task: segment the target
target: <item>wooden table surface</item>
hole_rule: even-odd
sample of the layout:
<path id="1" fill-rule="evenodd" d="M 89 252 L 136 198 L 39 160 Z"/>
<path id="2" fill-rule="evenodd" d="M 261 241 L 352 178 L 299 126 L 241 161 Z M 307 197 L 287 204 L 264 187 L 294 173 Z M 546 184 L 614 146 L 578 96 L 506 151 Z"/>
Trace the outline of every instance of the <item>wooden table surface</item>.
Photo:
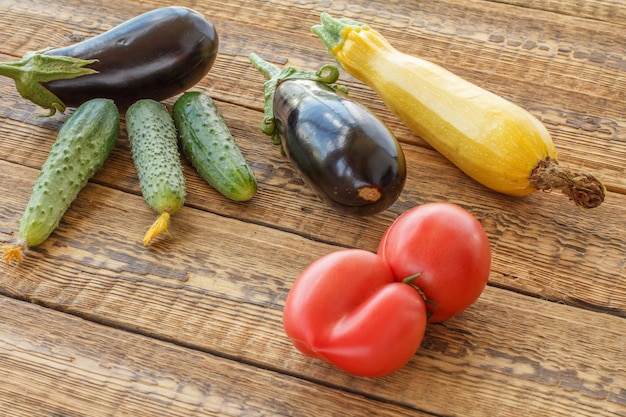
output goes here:
<path id="1" fill-rule="evenodd" d="M 29 251 L 23 264 L 0 265 L 0 410 L 1 416 L 512 416 L 626 416 L 626 3 L 621 0 L 448 0 L 434 1 L 378 0 L 179 1 L 211 18 L 220 36 L 219 55 L 210 73 L 195 88 L 213 96 L 259 181 L 259 193 L 248 203 L 231 203 L 208 186 L 186 162 L 187 205 L 172 218 L 171 234 L 144 248 L 140 238 L 155 216 L 142 198 L 124 127 L 111 157 L 67 211 L 59 227 L 44 244 Z M 562 165 L 595 173 L 607 184 L 607 199 L 598 209 L 580 210 L 559 193 L 538 193 L 522 198 L 506 197 L 476 184 L 401 124 L 366 86 L 342 72 L 341 79 L 351 93 L 386 122 L 401 142 L 409 165 L 406 187 L 397 202 L 380 215 L 362 218 L 339 214 L 318 200 L 268 138 L 261 133 L 263 77 L 250 66 L 246 56 L 255 51 L 272 62 L 312 70 L 332 61 L 319 40 L 310 31 L 322 12 L 368 22 L 400 50 L 430 60 L 526 108 L 546 125 L 555 141 Z M 479 218 L 489 237 L 494 256 L 489 285 L 475 304 L 451 321 L 429 326 L 421 347 L 407 366 L 385 378 L 356 378 L 297 352 L 283 332 L 280 318 L 287 293 L 303 267 L 323 255 L 346 246 L 374 251 L 385 229 L 399 215 L 417 204 L 444 200 L 461 205 Z M 16 60 L 28 51 L 63 45 L 100 33 L 136 15 L 170 3 L 157 0 L 106 2 L 91 0 L 0 0 L 0 61 Z M 12 81 L 3 77 L 0 84 L 0 244 L 14 241 L 33 183 L 67 113 L 40 119 L 41 109 L 18 96 Z"/>

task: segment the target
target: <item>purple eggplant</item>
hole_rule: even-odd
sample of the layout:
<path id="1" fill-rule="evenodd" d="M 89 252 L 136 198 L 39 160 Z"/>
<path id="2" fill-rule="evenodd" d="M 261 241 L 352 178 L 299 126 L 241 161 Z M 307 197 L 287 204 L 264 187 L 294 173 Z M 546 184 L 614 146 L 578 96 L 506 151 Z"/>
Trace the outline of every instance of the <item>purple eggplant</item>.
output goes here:
<path id="1" fill-rule="evenodd" d="M 0 64 L 0 75 L 6 75 L 15 79 L 18 90 L 22 96 L 51 111 L 64 110 L 66 106 L 75 107 L 93 98 L 111 98 L 122 111 L 139 99 L 149 98 L 160 101 L 185 91 L 194 85 L 206 75 L 214 63 L 218 50 L 218 35 L 213 24 L 199 13 L 189 8 L 175 6 L 156 9 L 142 14 L 92 38 L 65 47 L 28 53 L 17 63 Z M 19 71 L 19 67 L 27 68 L 32 81 L 25 81 L 26 77 L 17 78 L 13 75 Z M 36 63 L 35 67 L 23 65 L 26 59 Z"/>
<path id="2" fill-rule="evenodd" d="M 326 66 L 315 74 L 299 71 L 289 67 L 281 70 L 252 53 L 250 60 L 266 77 L 266 112 L 262 130 L 273 137 L 276 143 L 280 143 L 285 154 L 307 184 L 320 198 L 338 211 L 359 215 L 371 215 L 383 211 L 396 201 L 403 189 L 406 177 L 406 170 L 404 154 L 397 140 L 384 123 L 365 107 L 329 85 L 336 81 L 339 72 L 332 66 Z"/>

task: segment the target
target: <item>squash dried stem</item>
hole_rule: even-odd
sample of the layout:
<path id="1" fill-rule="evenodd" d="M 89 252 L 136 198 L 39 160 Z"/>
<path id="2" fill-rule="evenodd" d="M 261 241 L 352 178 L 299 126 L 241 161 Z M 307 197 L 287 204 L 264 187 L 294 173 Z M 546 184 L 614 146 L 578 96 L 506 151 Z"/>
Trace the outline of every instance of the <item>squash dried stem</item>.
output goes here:
<path id="1" fill-rule="evenodd" d="M 561 167 L 556 159 L 548 157 L 548 158 L 541 160 L 531 174 L 530 178 L 530 182 L 533 187 L 539 190 L 546 191 L 559 190 L 564 194 L 578 206 L 586 208 L 593 208 L 598 206 L 605 200 L 606 189 L 602 182 L 592 174 L 584 173 L 572 172 Z"/>
<path id="2" fill-rule="evenodd" d="M 170 212 L 166 211 L 159 216 L 146 233 L 143 239 L 143 245 L 149 245 L 156 236 L 162 233 L 169 234 L 168 228 L 170 216 Z"/>

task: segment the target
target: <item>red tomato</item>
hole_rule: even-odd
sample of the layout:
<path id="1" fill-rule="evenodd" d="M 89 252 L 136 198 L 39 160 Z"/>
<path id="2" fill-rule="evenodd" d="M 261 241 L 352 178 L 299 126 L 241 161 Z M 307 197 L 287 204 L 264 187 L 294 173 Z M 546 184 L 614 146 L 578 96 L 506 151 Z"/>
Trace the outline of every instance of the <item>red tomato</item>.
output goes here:
<path id="1" fill-rule="evenodd" d="M 347 249 L 328 254 L 309 265 L 297 279 L 288 295 L 283 313 L 283 323 L 285 331 L 297 349 L 306 355 L 328 361 L 344 371 L 357 376 L 374 377 L 386 375 L 399 369 L 411 359 L 421 343 L 426 327 L 426 309 L 423 298 L 415 288 L 396 281 L 387 263 L 375 253 L 358 249 Z"/>
<path id="2" fill-rule="evenodd" d="M 399 281 L 416 274 L 421 275 L 412 282 L 423 292 L 426 299 L 436 305 L 427 302 L 426 306 L 430 314 L 429 323 L 440 322 L 456 315 L 467 308 L 479 297 L 487 283 L 490 271 L 491 253 L 488 239 L 483 228 L 476 218 L 459 206 L 448 203 L 428 203 L 409 210 L 396 219 L 385 233 L 379 246 L 378 253 L 389 265 L 395 277 Z"/>

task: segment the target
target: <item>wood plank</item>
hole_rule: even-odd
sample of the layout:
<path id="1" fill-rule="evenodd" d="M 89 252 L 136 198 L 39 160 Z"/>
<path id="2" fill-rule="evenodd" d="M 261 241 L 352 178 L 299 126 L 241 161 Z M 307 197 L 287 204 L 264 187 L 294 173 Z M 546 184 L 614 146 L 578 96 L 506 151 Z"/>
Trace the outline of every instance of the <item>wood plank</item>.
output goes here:
<path id="1" fill-rule="evenodd" d="M 403 51 L 429 59 L 488 89 L 504 96 L 528 109 L 547 124 L 553 134 L 564 163 L 589 169 L 604 177 L 608 175 L 607 183 L 624 191 L 626 178 L 623 165 L 614 156 L 624 153 L 623 114 L 615 104 L 625 100 L 623 77 L 626 39 L 621 39 L 612 25 L 592 22 L 581 25 L 575 18 L 528 10 L 511 10 L 485 3 L 457 3 L 431 2 L 418 9 L 399 6 L 380 17 L 375 15 L 376 5 L 365 11 L 360 8 L 341 10 L 341 15 L 362 20 L 371 18 L 371 23 Z M 286 20 L 276 22 L 265 36 L 246 22 L 254 21 L 253 16 L 239 10 L 236 19 L 248 28 L 232 32 L 250 34 L 241 45 L 236 44 L 234 55 L 247 48 L 269 49 L 278 61 L 288 61 L 294 65 L 313 69 L 326 60 L 314 42 L 306 52 L 301 50 L 311 42 L 307 23 L 301 23 L 288 35 L 298 40 L 285 46 L 280 28 L 290 25 Z M 377 103 L 376 96 L 355 83 L 349 85 L 355 97 L 364 99 L 393 126 L 401 140 L 415 143 L 415 138 L 399 126 Z M 302 9 L 297 21 L 316 21 L 320 18 Z M 606 172 L 613 170 L 617 173 L 614 177 Z M 211 88 L 220 88 L 217 81 Z M 242 78 L 238 70 L 237 83 Z"/>
<path id="2" fill-rule="evenodd" d="M 599 175 L 612 190 L 626 190 L 626 170 L 618 157 L 626 152 L 626 142 L 622 108 L 626 103 L 626 92 L 622 78 L 626 56 L 624 32 L 616 32 L 611 24 L 591 21 L 581 27 L 573 17 L 533 11 L 513 11 L 493 3 L 472 3 L 453 6 L 447 5 L 409 10 L 400 7 L 397 12 L 385 17 L 397 22 L 390 26 L 382 22 L 378 28 L 403 51 L 428 58 L 493 91 L 527 108 L 546 123 L 553 135 L 563 163 L 575 169 L 586 169 Z M 271 8 L 246 7 L 232 1 L 228 7 L 214 7 L 209 3 L 203 9 L 228 36 L 221 42 L 220 55 L 213 71 L 198 87 L 206 89 L 217 99 L 261 108 L 261 77 L 250 68 L 245 57 L 249 52 L 270 50 L 277 60 L 312 69 L 329 60 L 320 42 L 310 35 L 308 28 L 319 19 L 316 9 L 291 7 L 288 20 L 278 20 L 268 27 L 258 27 L 257 21 L 272 21 Z M 389 123 L 402 141 L 424 144 L 401 125 L 380 103 L 373 94 L 359 83 L 348 81 L 354 96 L 365 101 Z M 44 30 L 38 41 L 38 34 L 30 40 L 32 49 L 41 48 L 48 41 Z M 441 16 L 443 6 L 450 8 L 445 21 L 437 20 L 431 21 L 433 16 Z M 483 18 L 493 6 L 498 12 L 488 19 Z M 410 19 L 404 26 L 396 24 L 407 20 L 400 15 L 406 11 Z M 347 16 L 358 18 L 354 11 L 348 10 Z M 107 21 L 104 9 L 101 19 Z M 294 20 L 300 22 L 294 29 Z M 259 122 L 252 125 L 255 130 Z"/>
<path id="3" fill-rule="evenodd" d="M 385 223 L 378 223 L 378 226 L 374 225 L 374 229 L 378 230 L 378 235 L 368 241 L 364 242 L 360 241 L 352 242 L 338 242 L 345 245 L 356 246 L 363 246 L 369 248 L 375 248 L 376 239 L 380 234 L 384 228 Z M 136 181 L 132 174 L 132 166 L 129 171 L 127 170 L 125 175 L 125 179 L 130 182 L 131 188 L 134 184 L 136 192 Z M 295 176 L 292 170 L 289 174 L 286 184 L 290 184 L 295 182 L 297 186 L 298 180 L 296 174 Z M 316 235 L 315 238 L 321 238 L 330 241 L 332 237 L 330 230 L 334 232 L 334 228 L 327 228 L 325 229 L 321 229 L 327 231 L 327 235 L 322 237 Z M 39 157 L 41 161 L 45 155 L 45 148 L 35 145 L 35 150 L 40 152 Z M 319 220 L 313 222 L 313 224 L 321 224 L 325 221 L 326 217 L 326 212 L 319 216 Z M 617 266 L 617 270 L 618 274 L 622 272 L 619 270 L 620 261 L 619 257 L 614 257 L 612 264 Z M 18 158 L 20 160 L 34 160 L 32 153 L 27 155 L 23 155 Z M 303 229 L 304 227 L 299 226 L 301 220 L 295 219 L 292 223 L 296 225 L 292 229 L 298 228 Z M 301 186 L 300 189 L 302 192 L 298 191 L 297 196 L 307 195 L 307 190 Z M 271 165 L 265 164 L 263 169 L 268 168 L 267 171 L 270 172 L 274 172 L 274 170 L 271 170 Z M 9 143 L 9 147 L 8 145 L 7 148 L 12 149 L 19 149 L 19 147 Z M 416 199 L 407 203 L 407 205 L 414 204 L 421 200 Z M 610 184 L 613 189 L 620 189 L 619 185 Z M 232 120 L 239 120 L 241 115 L 237 114 Z M 308 196 L 309 198 L 314 201 L 314 198 L 309 191 Z M 455 183 L 456 177 L 451 177 L 450 182 Z M 506 271 L 502 273 L 505 276 L 510 276 L 511 274 Z M 301 217 L 299 213 L 295 207 L 293 211 L 298 213 L 297 217 Z M 274 195 L 271 195 L 272 197 L 268 199 L 275 202 Z M 248 120 L 245 118 L 251 116 L 242 116 L 242 120 Z M 247 134 L 246 129 L 242 130 L 242 134 Z M 125 163 L 127 167 L 130 166 L 127 159 Z M 483 191 L 479 186 L 477 193 Z M 8 129 L 14 129 L 14 126 L 9 126 Z M 251 148 L 256 146 L 256 141 L 255 144 L 249 146 Z M 570 297 L 575 301 L 578 299 L 575 297 Z M 618 222 L 621 218 L 621 216 L 617 216 Z M 557 248 L 559 246 L 554 244 L 553 247 Z M 622 174 L 617 177 L 624 178 Z M 615 160 L 619 162 L 620 158 L 619 157 Z M 559 210 L 560 206 L 561 205 L 557 206 L 557 211 Z M 617 142 L 621 142 L 617 136 Z M 620 230 L 619 226 L 618 228 L 613 229 L 616 230 Z M 281 185 L 285 184 L 285 182 L 281 182 Z M 258 217 L 264 217 L 265 212 L 262 216 Z M 281 176 L 281 181 L 284 179 Z M 112 184 L 116 181 L 111 181 Z M 367 226 L 370 226 L 369 221 Z M 279 172 L 283 172 L 281 169 Z M 421 201 L 427 201 L 423 199 Z M 386 222 L 389 219 L 385 219 Z M 518 280 L 515 277 L 514 280 Z M 545 282 L 548 282 L 547 278 Z M 582 301 L 583 304 L 586 301 Z M 556 292 L 559 293 L 558 289 Z M 202 184 L 199 185 L 202 187 Z M 616 237 L 619 239 L 619 236 Z M 596 228 L 592 226 L 592 228 Z"/>
<path id="4" fill-rule="evenodd" d="M 400 200 L 386 213 L 366 219 L 340 216 L 310 195 L 302 184 L 288 188 L 263 183 L 260 193 L 252 202 L 243 205 L 227 202 L 219 195 L 208 194 L 208 186 L 195 176 L 188 175 L 188 206 L 194 208 L 188 217 L 176 216 L 172 223 L 173 235 L 184 240 L 165 240 L 164 245 L 173 253 L 186 250 L 201 251 L 210 250 L 213 242 L 220 240 L 219 233 L 210 228 L 224 229 L 218 224 L 195 225 L 194 217 L 220 218 L 209 213 L 230 216 L 244 221 L 245 226 L 258 225 L 258 235 L 268 239 L 265 228 L 270 226 L 303 237 L 345 247 L 357 247 L 375 251 L 381 236 L 395 214 L 427 201 L 453 201 L 468 209 L 483 223 L 492 244 L 493 253 L 492 283 L 556 301 L 583 305 L 622 316 L 626 316 L 626 288 L 613 285 L 624 277 L 626 245 L 620 227 L 626 218 L 625 195 L 611 193 L 604 205 L 592 211 L 581 212 L 559 196 L 540 194 L 524 199 L 509 198 L 493 193 L 485 193 L 471 181 L 461 182 L 455 169 L 431 155 L 432 168 L 421 172 L 419 181 L 412 174 Z M 57 237 L 78 234 L 80 244 L 107 248 L 125 248 L 132 258 L 143 256 L 133 253 L 145 227 L 153 221 L 154 215 L 140 197 L 135 178 L 134 195 L 107 189 L 88 191 L 65 216 L 63 225 L 69 225 L 55 233 Z M 1 241 L 10 241 L 26 204 L 37 171 L 2 162 L 5 174 L 0 180 L 0 187 L 13 190 L 11 196 L 2 202 L 1 224 L 6 231 Z M 121 178 L 133 178 L 133 167 L 126 154 L 125 173 L 121 175 L 120 164 L 110 159 L 96 180 L 109 177 L 106 182 L 114 184 Z M 430 152 L 416 146 L 415 152 L 407 152 L 409 160 L 424 166 Z M 217 259 L 228 259 L 231 250 L 240 255 L 236 239 L 230 247 L 226 246 Z M 117 218 L 129 220 L 129 211 L 133 211 L 134 227 L 116 223 Z M 247 243 L 252 254 L 259 242 L 254 239 Z M 184 264 L 193 269 L 193 259 L 186 259 Z M 277 267 L 271 256 L 268 261 L 272 268 Z M 237 269 L 235 275 L 245 273 L 245 269 Z M 238 233 L 252 233 L 243 227 Z M 54 248 L 54 242 L 41 248 Z M 576 268 L 577 274 L 571 274 L 571 268 Z M 509 210 L 501 210 L 508 204 Z"/>
<path id="5" fill-rule="evenodd" d="M 141 198 L 91 183 L 81 194 L 72 211 L 67 213 L 58 231 L 46 243 L 30 251 L 28 260 L 19 266 L 0 266 L 1 290 L 3 294 L 80 316 L 88 320 L 208 352 L 212 352 L 250 364 L 367 395 L 441 415 L 468 415 L 467 404 L 483 404 L 474 410 L 477 416 L 490 409 L 503 410 L 503 415 L 539 415 L 550 410 L 552 415 L 566 415 L 577 404 L 581 415 L 597 416 L 600 409 L 609 414 L 625 410 L 624 378 L 626 322 L 622 316 L 624 301 L 615 296 L 621 289 L 598 280 L 584 289 L 609 302 L 602 313 L 592 313 L 592 302 L 582 303 L 579 309 L 489 286 L 475 306 L 453 321 L 430 329 L 423 348 L 408 366 L 388 377 L 376 381 L 352 378 L 323 363 L 307 359 L 293 349 L 281 330 L 281 309 L 293 279 L 313 259 L 338 248 L 288 232 L 256 225 L 186 207 L 173 219 L 172 237 L 147 250 L 129 236 L 141 236 L 142 218 L 153 218 L 149 208 L 140 209 Z M 15 196 L 27 194 L 26 183 L 34 173 L 14 175 Z M 585 297 L 569 275 L 571 281 L 546 287 L 546 291 L 562 290 Z M 515 271 L 540 269 L 526 260 Z M 511 252 L 521 249 L 516 236 L 511 242 Z M 29 169 L 3 164 L 1 171 Z M 504 257 L 500 262 L 514 269 L 515 261 Z M 498 387 L 505 385 L 509 391 L 504 400 Z M 451 399 L 456 387 L 465 393 Z M 528 250 L 537 250 L 529 242 Z M 582 337 L 588 343 L 577 343 Z"/>
<path id="6" fill-rule="evenodd" d="M 0 413 L 14 417 L 145 416 L 181 417 L 186 416 L 344 416 L 346 409 L 368 416 L 423 416 L 427 414 L 405 407 L 365 398 L 357 394 L 344 392 L 339 395 L 332 388 L 217 356 L 100 325 L 32 304 L 0 297 L 0 379 Z"/>
<path id="7" fill-rule="evenodd" d="M 562 0 L 557 2 L 549 0 L 497 0 L 495 1 L 527 8 L 550 11 L 559 14 L 568 15 L 611 22 L 624 26 L 626 26 L 626 9 L 622 0 L 604 0 L 590 2 L 583 0 Z"/>
<path id="8" fill-rule="evenodd" d="M 172 235 L 145 249 L 139 240 L 155 216 L 141 197 L 124 130 L 109 161 L 71 207 L 51 239 L 31 250 L 22 266 L 0 264 L 0 379 L 0 411 L 28 416 L 129 415 L 345 415 L 348 409 L 357 415 L 468 416 L 626 416 L 626 240 L 623 233 L 626 222 L 626 38 L 623 2 L 607 0 L 525 0 L 409 2 L 398 0 L 312 2 L 180 0 L 213 19 L 221 36 L 220 53 L 211 73 L 196 86 L 215 98 L 259 181 L 259 194 L 249 203 L 231 203 L 216 193 L 186 164 L 189 200 L 172 221 Z M 391 127 L 401 141 L 410 166 L 405 192 L 388 211 L 365 219 L 336 214 L 317 199 L 260 130 L 263 79 L 245 57 L 254 51 L 279 64 L 314 70 L 331 59 L 309 29 L 324 11 L 369 22 L 401 50 L 429 59 L 529 109 L 552 132 L 562 164 L 598 173 L 610 189 L 605 203 L 597 209 L 582 212 L 560 195 L 539 193 L 525 198 L 512 198 L 490 192 L 466 177 L 417 137 L 408 131 L 361 82 L 341 74 L 352 95 L 370 107 Z M 281 309 L 294 278 L 309 262 L 333 250 L 354 246 L 374 251 L 385 228 L 406 209 L 430 201 L 454 201 L 472 212 L 487 229 L 494 255 L 490 284 L 478 302 L 462 315 L 446 323 L 430 326 L 423 344 L 411 362 L 400 371 L 382 379 L 355 378 L 297 352 L 282 332 Z M 0 30 L 0 60 L 15 59 L 26 51 L 92 36 L 142 12 L 164 4 L 159 0 L 147 0 L 105 4 L 75 0 L 52 4 L 43 0 L 0 0 L 0 28 L 10 23 L 10 30 Z M 41 111 L 18 96 L 11 82 L 0 78 L 0 243 L 13 240 L 34 179 L 65 117 L 37 118 Z"/>

